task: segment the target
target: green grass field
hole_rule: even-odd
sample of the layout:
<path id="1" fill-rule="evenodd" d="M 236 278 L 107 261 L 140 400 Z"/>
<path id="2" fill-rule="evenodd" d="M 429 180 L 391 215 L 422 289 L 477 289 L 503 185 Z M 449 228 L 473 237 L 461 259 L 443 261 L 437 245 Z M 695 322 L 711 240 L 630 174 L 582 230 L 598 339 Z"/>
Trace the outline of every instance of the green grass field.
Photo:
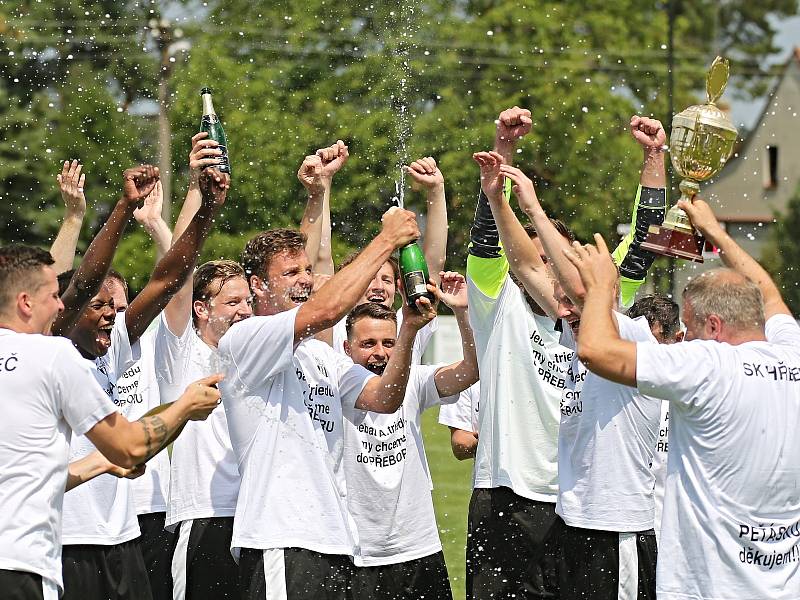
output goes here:
<path id="1" fill-rule="evenodd" d="M 434 486 L 433 495 L 437 520 L 454 597 L 455 600 L 465 600 L 465 548 L 468 505 L 471 493 L 471 478 L 473 461 L 459 461 L 453 456 L 450 445 L 450 433 L 448 427 L 438 424 L 438 410 L 428 410 L 423 416 L 422 427 L 425 448 Z"/>

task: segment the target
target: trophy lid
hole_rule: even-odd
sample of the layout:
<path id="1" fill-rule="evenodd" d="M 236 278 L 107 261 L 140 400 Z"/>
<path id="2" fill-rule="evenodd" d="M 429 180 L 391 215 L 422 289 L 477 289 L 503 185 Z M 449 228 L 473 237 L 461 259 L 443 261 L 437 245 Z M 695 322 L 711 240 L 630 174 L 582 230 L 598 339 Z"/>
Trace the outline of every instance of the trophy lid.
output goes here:
<path id="1" fill-rule="evenodd" d="M 738 131 L 728 116 L 721 110 L 715 104 L 725 90 L 729 76 L 729 61 L 717 55 L 710 68 L 706 78 L 707 103 L 691 106 L 674 116 L 672 122 L 672 128 L 683 127 L 694 130 L 697 125 L 710 126 L 720 131 L 725 137 L 734 138 L 738 135 Z"/>

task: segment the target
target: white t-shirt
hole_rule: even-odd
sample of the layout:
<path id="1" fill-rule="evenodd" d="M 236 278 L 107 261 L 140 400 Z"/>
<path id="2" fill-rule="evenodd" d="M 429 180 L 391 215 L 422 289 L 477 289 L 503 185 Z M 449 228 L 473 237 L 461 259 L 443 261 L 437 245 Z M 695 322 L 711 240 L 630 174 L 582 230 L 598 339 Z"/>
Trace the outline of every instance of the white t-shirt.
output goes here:
<path id="1" fill-rule="evenodd" d="M 668 346 L 637 344 L 637 380 L 640 391 L 670 401 L 669 454 L 657 573 L 657 592 L 660 600 L 710 599 L 719 600 L 761 599 L 786 600 L 800 598 L 800 383 L 800 328 L 790 316 L 776 315 L 766 323 L 767 342 L 749 342 L 734 346 L 724 343 L 697 340 Z"/>
<path id="2" fill-rule="evenodd" d="M 438 327 L 437 319 L 435 318 L 419 329 L 416 335 L 412 349 L 412 357 L 411 364 L 417 365 L 421 364 L 423 355 L 434 333 Z M 346 355 L 344 348 L 344 343 L 347 339 L 346 322 L 346 317 L 336 323 L 333 329 L 333 348 L 342 354 Z M 402 311 L 402 307 L 396 311 L 397 321 L 397 329 L 399 330 L 403 320 Z"/>
<path id="3" fill-rule="evenodd" d="M 171 461 L 170 491 L 166 520 L 166 526 L 171 527 L 182 521 L 193 519 L 234 516 L 239 488 L 239 472 L 231 444 L 225 410 L 220 406 L 204 421 L 189 421 L 173 445 Z M 178 399 L 192 382 L 221 371 L 217 351 L 203 342 L 190 321 L 180 338 L 170 331 L 163 313 L 157 329 L 155 349 L 156 365 L 162 401 L 166 403 Z"/>
<path id="4" fill-rule="evenodd" d="M 564 392 L 559 440 L 559 495 L 556 510 L 568 525 L 588 529 L 622 532 L 634 532 L 650 530 L 654 527 L 653 474 L 651 467 L 660 417 L 660 401 L 640 394 L 636 389 L 606 380 L 587 370 L 575 355 L 567 374 L 567 388 Z M 633 320 L 622 313 L 615 313 L 621 338 L 628 340 L 657 343 L 644 316 Z M 564 322 L 563 344 L 574 349 L 576 345 L 571 328 Z"/>
<path id="5" fill-rule="evenodd" d="M 379 566 L 415 560 L 441 551 L 431 492 L 431 480 L 425 454 L 420 425 L 422 411 L 445 402 L 455 402 L 458 396 L 440 398 L 434 379 L 435 374 L 443 365 L 429 366 L 412 366 L 402 406 L 394 414 L 382 414 L 350 408 L 344 409 L 345 446 L 344 463 L 348 495 L 348 508 L 357 528 L 359 544 L 354 560 L 356 566 Z"/>
<path id="6" fill-rule="evenodd" d="M 557 449 L 560 397 L 565 385 L 565 371 L 573 352 L 559 344 L 559 334 L 552 319 L 534 314 L 517 285 L 507 276 L 497 299 L 486 296 L 468 277 L 468 292 L 471 324 L 474 332 L 478 357 L 481 383 L 480 388 L 479 436 L 474 469 L 474 488 L 510 487 L 517 495 L 537 501 L 555 502 L 558 490 Z"/>
<path id="7" fill-rule="evenodd" d="M 298 547 L 322 553 L 353 555 L 355 548 L 355 529 L 346 508 L 347 496 L 343 464 L 342 408 L 353 407 L 366 382 L 375 375 L 323 343 L 311 338 L 294 347 L 294 323 L 298 308 L 272 316 L 254 316 L 233 325 L 220 341 L 219 350 L 227 374 L 221 385 L 231 440 L 242 477 L 234 523 L 232 547 L 264 549 Z"/>
<path id="8" fill-rule="evenodd" d="M 71 434 L 83 435 L 116 409 L 95 381 L 86 362 L 65 338 L 17 333 L 0 328 L 0 387 L 4 400 L 3 414 L 0 420 L 0 569 L 30 572 L 37 574 L 63 588 L 61 556 L 62 505 L 67 477 L 67 460 Z"/>
<path id="9" fill-rule="evenodd" d="M 140 535 L 137 516 L 133 500 L 131 480 L 118 478 L 109 474 L 104 474 L 78 487 L 65 496 L 63 510 L 62 543 L 66 545 L 82 544 L 103 545 L 114 545 L 134 539 Z M 122 403 L 117 393 L 117 374 L 123 373 L 141 358 L 139 342 L 130 345 L 124 313 L 118 313 L 111 334 L 111 345 L 107 353 L 93 361 L 85 359 L 95 378 L 123 416 L 129 417 L 132 407 L 129 402 Z M 89 439 L 82 435 L 71 437 L 69 462 L 85 457 L 96 449 Z"/>
<path id="10" fill-rule="evenodd" d="M 151 326 L 139 341 L 141 349 L 141 359 L 128 368 L 117 380 L 116 389 L 120 405 L 129 407 L 128 419 L 135 420 L 141 418 L 144 414 L 160 404 L 159 393 L 154 364 L 155 329 Z M 131 486 L 137 515 L 166 511 L 170 465 L 168 451 L 165 449 L 147 462 L 145 474 L 131 481 Z"/>
<path id="11" fill-rule="evenodd" d="M 669 414 L 669 402 L 662 402 L 659 430 L 653 459 L 652 468 L 654 479 L 654 527 L 657 540 L 660 540 L 660 529 L 663 510 L 664 490 L 667 468 L 668 446 Z"/>
<path id="12" fill-rule="evenodd" d="M 468 388 L 460 393 L 457 401 L 449 404 L 442 404 L 439 413 L 439 423 L 446 426 L 476 433 L 478 432 L 478 421 L 480 398 L 480 380 Z"/>

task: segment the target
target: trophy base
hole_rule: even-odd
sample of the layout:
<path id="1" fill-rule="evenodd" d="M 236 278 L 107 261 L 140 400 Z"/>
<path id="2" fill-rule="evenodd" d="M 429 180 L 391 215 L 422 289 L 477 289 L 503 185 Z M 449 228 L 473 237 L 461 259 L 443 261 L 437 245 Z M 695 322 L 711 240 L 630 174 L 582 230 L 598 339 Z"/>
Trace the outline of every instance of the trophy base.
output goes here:
<path id="1" fill-rule="evenodd" d="M 686 232 L 664 226 L 653 225 L 649 227 L 647 237 L 641 245 L 642 249 L 661 255 L 700 263 L 704 262 L 702 254 L 705 243 L 704 238 L 699 234 Z"/>

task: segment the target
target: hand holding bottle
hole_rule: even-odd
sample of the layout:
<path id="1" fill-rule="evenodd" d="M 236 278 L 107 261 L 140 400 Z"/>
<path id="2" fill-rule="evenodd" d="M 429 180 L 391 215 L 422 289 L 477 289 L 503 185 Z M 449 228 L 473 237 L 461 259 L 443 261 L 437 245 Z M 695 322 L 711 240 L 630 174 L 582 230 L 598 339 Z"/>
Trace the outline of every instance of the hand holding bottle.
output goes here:
<path id="1" fill-rule="evenodd" d="M 408 244 L 414 241 L 420 237 L 420 232 L 416 220 L 416 216 L 413 212 L 394 206 L 389 209 L 382 217 L 382 226 L 381 235 L 390 241 L 395 248 L 399 248 Z"/>

